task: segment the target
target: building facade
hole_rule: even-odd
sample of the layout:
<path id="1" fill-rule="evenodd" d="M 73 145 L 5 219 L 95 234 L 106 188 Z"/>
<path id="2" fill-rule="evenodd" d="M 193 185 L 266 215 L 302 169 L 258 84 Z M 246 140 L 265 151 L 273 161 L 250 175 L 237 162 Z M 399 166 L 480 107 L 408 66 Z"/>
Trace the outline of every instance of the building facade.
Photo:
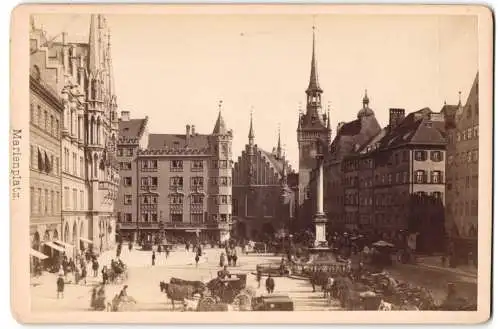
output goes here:
<path id="1" fill-rule="evenodd" d="M 30 67 L 30 163 L 30 228 L 31 248 L 48 256 L 52 255 L 52 249 L 44 244 L 52 244 L 61 238 L 61 127 L 63 108 L 63 103 L 60 96 L 51 85 L 53 70 L 47 66 L 46 57 L 46 52 L 42 50 L 34 42 L 31 48 Z"/>
<path id="2" fill-rule="evenodd" d="M 117 231 L 129 240 L 137 241 L 138 227 L 134 227 L 140 217 L 139 206 L 138 204 L 139 200 L 139 163 L 137 160 L 138 152 L 147 148 L 149 134 L 147 129 L 148 117 L 141 119 L 130 119 L 130 111 L 122 111 L 119 123 L 119 134 L 117 142 L 117 161 L 119 166 L 121 179 L 116 206 L 119 222 L 117 226 Z"/>
<path id="3" fill-rule="evenodd" d="M 146 135 L 140 135 L 138 142 L 134 144 L 134 151 L 128 151 L 127 160 L 121 163 L 133 162 L 126 169 L 129 174 L 131 186 L 124 190 L 119 209 L 123 209 L 120 230 L 123 235 L 135 235 L 137 239 L 155 241 L 156 238 L 165 238 L 169 240 L 190 240 L 199 239 L 205 241 L 222 242 L 229 239 L 232 226 L 232 144 L 233 132 L 227 128 L 220 110 L 212 134 L 198 134 L 193 125 L 187 125 L 185 134 L 149 134 L 147 147 L 142 149 L 140 141 Z M 120 136 L 120 141 L 125 137 Z"/>
<path id="4" fill-rule="evenodd" d="M 446 222 L 446 227 L 448 235 L 455 244 L 456 252 L 462 260 L 467 259 L 468 253 L 472 252 L 473 258 L 477 263 L 478 204 L 478 174 L 479 152 L 479 111 L 478 94 L 479 88 L 478 75 L 476 75 L 466 102 L 462 107 L 461 101 L 457 106 L 444 105 L 442 112 L 448 116 L 447 134 L 448 140 L 446 166 L 447 175 Z"/>
<path id="5" fill-rule="evenodd" d="M 322 105 L 322 95 L 323 91 L 320 86 L 319 82 L 315 52 L 315 34 L 313 29 L 313 38 L 311 66 L 309 84 L 306 90 L 306 112 L 299 115 L 297 131 L 297 139 L 299 151 L 298 190 L 298 220 L 306 225 L 311 222 L 313 209 L 314 207 L 311 208 L 310 194 L 311 192 L 310 188 L 311 174 L 317 167 L 317 161 L 315 153 L 319 139 L 323 145 L 329 145 L 331 138 L 331 128 L 329 115 L 323 112 Z"/>
<path id="6" fill-rule="evenodd" d="M 278 135 L 277 147 L 272 152 L 268 152 L 260 148 L 255 142 L 255 134 L 253 126 L 253 120 L 251 119 L 247 144 L 235 163 L 232 174 L 233 179 L 232 194 L 233 218 L 235 222 L 235 236 L 244 239 L 250 239 L 258 241 L 274 239 L 278 235 L 288 235 L 295 216 L 295 192 L 289 185 L 289 176 L 294 175 L 281 147 L 281 139 Z"/>
<path id="7" fill-rule="evenodd" d="M 110 248 L 114 245 L 116 217 L 113 206 L 117 196 L 119 177 L 115 156 L 118 122 L 116 98 L 114 88 L 111 55 L 110 30 L 103 15 L 91 15 L 88 43 L 70 43 L 67 34 L 62 32 L 62 41 L 48 40 L 43 31 L 36 29 L 32 20 L 31 47 L 45 53 L 42 57 L 53 73 L 50 83 L 62 99 L 63 107 L 62 119 L 60 124 L 61 134 L 61 212 L 61 232 L 58 244 L 64 247 L 64 251 L 71 256 L 80 249 L 91 247 L 99 251 Z"/>

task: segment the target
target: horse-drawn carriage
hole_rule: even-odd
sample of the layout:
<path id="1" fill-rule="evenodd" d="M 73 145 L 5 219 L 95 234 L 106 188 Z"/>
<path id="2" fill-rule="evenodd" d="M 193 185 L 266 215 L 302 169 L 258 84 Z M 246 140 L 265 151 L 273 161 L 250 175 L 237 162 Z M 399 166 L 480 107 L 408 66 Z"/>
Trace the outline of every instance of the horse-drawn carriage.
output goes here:
<path id="1" fill-rule="evenodd" d="M 207 283 L 208 292 L 200 300 L 198 304 L 198 311 L 206 311 L 212 309 L 214 304 L 231 304 L 236 310 L 245 311 L 251 310 L 252 299 L 255 295 L 255 292 L 248 288 L 246 288 L 247 276 L 246 274 L 233 274 L 228 278 L 216 278 Z"/>

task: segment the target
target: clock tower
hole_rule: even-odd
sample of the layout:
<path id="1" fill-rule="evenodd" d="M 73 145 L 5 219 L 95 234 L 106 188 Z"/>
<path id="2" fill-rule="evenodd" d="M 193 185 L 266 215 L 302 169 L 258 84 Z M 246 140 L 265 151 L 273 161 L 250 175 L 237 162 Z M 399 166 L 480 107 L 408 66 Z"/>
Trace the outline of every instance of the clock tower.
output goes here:
<path id="1" fill-rule="evenodd" d="M 297 138 L 299 150 L 299 196 L 298 200 L 299 212 L 304 203 L 309 197 L 309 189 L 311 173 L 318 165 L 316 155 L 315 157 L 319 140 L 324 145 L 329 146 L 332 133 L 329 114 L 324 113 L 322 109 L 322 96 L 323 90 L 320 88 L 318 76 L 315 49 L 315 27 L 313 27 L 313 38 L 311 66 L 309 84 L 306 90 L 306 112 L 299 114 L 297 133 Z M 303 213 L 298 215 L 303 218 L 308 215 Z"/>

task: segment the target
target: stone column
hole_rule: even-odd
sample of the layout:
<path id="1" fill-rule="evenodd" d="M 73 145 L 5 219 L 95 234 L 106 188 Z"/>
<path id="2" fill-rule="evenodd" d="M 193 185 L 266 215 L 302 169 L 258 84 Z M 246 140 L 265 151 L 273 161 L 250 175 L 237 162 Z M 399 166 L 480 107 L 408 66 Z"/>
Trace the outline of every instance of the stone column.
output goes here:
<path id="1" fill-rule="evenodd" d="M 327 219 L 323 211 L 323 159 L 320 157 L 318 157 L 317 193 L 317 201 L 316 199 L 317 210 L 315 215 L 313 219 L 315 226 L 315 247 L 323 246 L 326 242 L 326 225 Z"/>

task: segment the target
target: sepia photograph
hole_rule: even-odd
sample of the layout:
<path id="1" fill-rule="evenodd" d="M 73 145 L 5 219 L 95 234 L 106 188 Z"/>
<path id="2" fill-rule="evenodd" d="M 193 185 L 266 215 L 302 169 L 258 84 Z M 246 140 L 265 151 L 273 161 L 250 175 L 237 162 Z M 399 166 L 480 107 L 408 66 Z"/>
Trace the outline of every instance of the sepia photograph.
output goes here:
<path id="1" fill-rule="evenodd" d="M 180 314 L 178 322 L 237 323 L 285 323 L 424 322 L 422 315 L 443 323 L 477 323 L 489 319 L 492 222 L 492 13 L 484 6 L 306 6 L 226 6 L 115 6 L 25 5 L 13 12 L 12 59 L 13 96 L 11 143 L 13 160 L 19 152 L 19 178 L 11 177 L 13 264 L 13 298 L 26 319 L 42 322 L 84 323 L 99 313 L 111 322 L 173 322 L 172 314 Z M 367 312 L 367 319 L 352 311 L 385 311 L 400 316 L 383 319 L 375 312 Z"/>

